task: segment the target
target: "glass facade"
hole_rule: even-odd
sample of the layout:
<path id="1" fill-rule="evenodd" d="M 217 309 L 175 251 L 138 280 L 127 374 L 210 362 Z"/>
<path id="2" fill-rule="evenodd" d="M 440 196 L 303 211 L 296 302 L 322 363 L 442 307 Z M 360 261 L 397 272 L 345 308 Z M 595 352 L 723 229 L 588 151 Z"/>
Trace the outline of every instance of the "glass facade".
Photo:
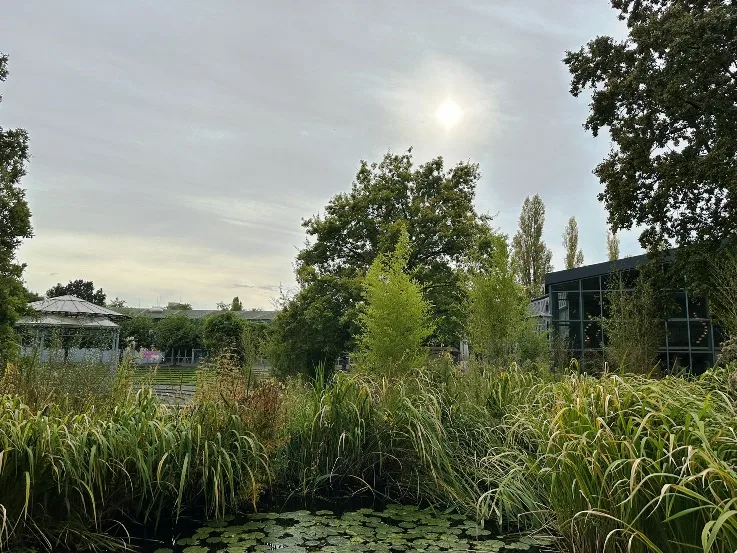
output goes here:
<path id="1" fill-rule="evenodd" d="M 553 332 L 579 361 L 583 367 L 602 363 L 606 336 L 602 328 L 600 319 L 607 316 L 606 292 L 610 277 L 609 273 L 548 284 Z M 665 322 L 666 338 L 661 350 L 661 362 L 664 368 L 675 370 L 688 369 L 695 374 L 699 374 L 714 364 L 722 333 L 711 321 L 706 301 L 702 298 L 692 296 L 685 290 L 671 290 L 670 294 L 673 304 L 672 316 Z M 633 283 L 635 271 L 624 275 L 625 283 Z"/>

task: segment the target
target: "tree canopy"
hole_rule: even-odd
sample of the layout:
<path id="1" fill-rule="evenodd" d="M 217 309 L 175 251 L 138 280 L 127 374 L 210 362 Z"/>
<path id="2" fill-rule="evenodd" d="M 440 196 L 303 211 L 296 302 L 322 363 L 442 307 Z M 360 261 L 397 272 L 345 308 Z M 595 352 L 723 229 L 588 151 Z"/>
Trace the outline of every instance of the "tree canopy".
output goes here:
<path id="1" fill-rule="evenodd" d="M 519 228 L 512 241 L 512 262 L 520 283 L 524 286 L 530 296 L 538 296 L 544 293 L 545 273 L 552 271 L 552 253 L 543 240 L 542 236 L 545 219 L 545 207 L 541 197 L 537 194 L 524 200 L 519 220 Z"/>
<path id="2" fill-rule="evenodd" d="M 304 358 L 313 361 L 317 358 L 333 363 L 334 355 L 352 349 L 357 330 L 357 305 L 361 300 L 361 280 L 378 254 L 392 252 L 403 227 L 407 231 L 409 239 L 407 271 L 422 287 L 431 306 L 431 315 L 436 325 L 433 341 L 445 344 L 456 343 L 461 337 L 465 323 L 464 303 L 466 291 L 459 268 L 477 251 L 490 247 L 489 218 L 476 213 L 473 202 L 480 174 L 476 164 L 462 163 L 445 170 L 443 158 L 439 157 L 419 166 L 413 165 L 412 151 L 401 154 L 387 153 L 379 163 L 362 161 L 350 191 L 336 195 L 329 201 L 323 213 L 302 221 L 308 236 L 308 244 L 298 254 L 296 272 L 300 290 L 276 319 L 272 336 L 280 335 L 291 344 L 286 350 L 296 351 L 307 348 Z M 319 335 L 317 328 L 322 328 L 328 335 Z M 295 332 L 283 333 L 286 327 L 292 328 Z"/>
<path id="3" fill-rule="evenodd" d="M 463 324 L 462 292 L 456 267 L 462 264 L 490 233 L 488 226 L 489 218 L 476 213 L 473 202 L 480 174 L 477 164 L 461 163 L 445 171 L 442 156 L 414 167 L 411 150 L 399 155 L 387 153 L 380 163 L 362 161 L 350 192 L 337 195 L 328 204 L 323 215 L 310 218 L 303 223 L 311 242 L 298 254 L 298 276 L 304 284 L 321 275 L 330 275 L 341 278 L 363 277 L 378 254 L 391 252 L 403 227 L 409 235 L 408 270 L 425 289 L 437 326 L 436 338 L 443 343 L 456 342 Z"/>
<path id="4" fill-rule="evenodd" d="M 612 231 L 644 226 L 639 242 L 648 250 L 653 250 L 665 241 L 680 246 L 714 247 L 737 234 L 737 6 L 730 0 L 611 0 L 612 6 L 627 24 L 628 34 L 624 41 L 601 35 L 576 52 L 568 52 L 564 60 L 572 74 L 571 93 L 577 97 L 589 88 L 592 93 L 589 115 L 584 126 L 596 137 L 604 127 L 610 131 L 613 145 L 609 155 L 594 169 L 605 189 L 598 197 L 607 207 Z"/>
<path id="5" fill-rule="evenodd" d="M 25 196 L 25 192 L 20 186 L 20 181 L 26 172 L 26 164 L 29 158 L 28 135 L 24 129 L 5 129 L 0 126 L 0 362 L 10 353 L 14 343 L 13 325 L 25 308 L 26 302 L 26 292 L 21 280 L 24 265 L 17 262 L 16 253 L 23 239 L 32 237 L 31 214 Z M 0 53 L 0 82 L 4 82 L 8 75 L 8 56 Z"/>
<path id="6" fill-rule="evenodd" d="M 165 352 L 177 349 L 195 349 L 203 347 L 202 326 L 199 321 L 190 318 L 184 313 L 177 313 L 165 317 L 158 322 L 155 327 L 155 343 L 158 348 Z"/>
<path id="7" fill-rule="evenodd" d="M 65 285 L 58 283 L 46 292 L 46 297 L 51 298 L 66 295 L 72 295 L 82 299 L 101 306 L 105 306 L 106 295 L 101 288 L 95 290 L 93 281 L 85 281 L 81 279 L 70 281 Z"/>

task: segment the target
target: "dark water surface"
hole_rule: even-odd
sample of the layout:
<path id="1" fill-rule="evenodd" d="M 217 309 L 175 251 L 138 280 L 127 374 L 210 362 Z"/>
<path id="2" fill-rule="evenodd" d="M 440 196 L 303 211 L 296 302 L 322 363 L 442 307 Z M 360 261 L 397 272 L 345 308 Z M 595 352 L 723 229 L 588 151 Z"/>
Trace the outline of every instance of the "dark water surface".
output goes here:
<path id="1" fill-rule="evenodd" d="M 226 520 L 212 521 L 201 527 L 191 527 L 191 533 L 176 536 L 171 543 L 147 546 L 146 551 L 160 553 L 237 553 L 275 551 L 280 553 L 337 552 L 455 552 L 468 551 L 490 553 L 520 551 L 535 553 L 550 551 L 550 540 L 529 536 L 502 536 L 478 526 L 476 522 L 461 515 L 445 514 L 410 506 L 389 505 L 382 510 L 364 508 L 339 514 L 329 510 L 301 510 L 278 513 L 258 513 L 239 518 L 230 517 Z"/>

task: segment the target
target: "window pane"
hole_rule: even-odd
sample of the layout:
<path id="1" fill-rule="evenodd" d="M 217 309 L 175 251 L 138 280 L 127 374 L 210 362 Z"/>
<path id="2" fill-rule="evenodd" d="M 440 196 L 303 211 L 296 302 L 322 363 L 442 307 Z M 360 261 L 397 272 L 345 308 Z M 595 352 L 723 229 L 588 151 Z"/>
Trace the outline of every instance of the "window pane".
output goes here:
<path id="1" fill-rule="evenodd" d="M 593 277 L 587 278 L 582 280 L 582 290 L 588 290 L 597 291 L 600 289 L 600 285 L 599 276 L 595 276 L 597 277 Z"/>
<path id="2" fill-rule="evenodd" d="M 711 340 L 710 323 L 706 320 L 701 320 L 697 321 L 690 321 L 691 344 L 692 348 L 711 348 Z"/>
<path id="3" fill-rule="evenodd" d="M 686 370 L 690 367 L 690 360 L 688 352 L 674 352 L 670 351 L 669 354 L 669 372 L 677 373 Z"/>
<path id="4" fill-rule="evenodd" d="M 680 290 L 670 291 L 670 298 L 671 304 L 669 307 L 671 308 L 670 313 L 670 317 L 675 318 L 686 318 L 686 295 L 684 291 Z"/>
<path id="5" fill-rule="evenodd" d="M 628 271 L 625 271 L 602 276 L 602 289 L 633 289 L 637 280 L 639 274 L 637 270 L 632 270 Z"/>
<path id="6" fill-rule="evenodd" d="M 580 306 L 579 302 L 580 292 L 558 292 L 553 296 L 554 302 L 552 315 L 554 319 L 563 321 L 581 318 L 580 313 Z"/>
<path id="7" fill-rule="evenodd" d="M 584 333 L 583 337 L 585 349 L 598 349 L 603 347 L 601 325 L 595 321 L 583 321 Z"/>
<path id="8" fill-rule="evenodd" d="M 602 316 L 601 295 L 599 292 L 585 292 L 582 294 L 583 304 L 583 319 L 588 320 L 594 318 L 598 318 Z"/>
<path id="9" fill-rule="evenodd" d="M 688 323 L 685 321 L 668 321 L 667 325 L 668 331 L 668 348 L 689 348 L 688 331 Z"/>
<path id="10" fill-rule="evenodd" d="M 691 370 L 692 374 L 699 375 L 705 372 L 709 368 L 713 365 L 713 357 L 711 353 L 692 353 L 691 358 Z"/>
<path id="11" fill-rule="evenodd" d="M 575 321 L 573 322 L 566 322 L 554 323 L 555 333 L 558 338 L 566 348 L 573 350 L 578 350 L 582 349 L 582 336 L 581 321 Z"/>
<path id="12" fill-rule="evenodd" d="M 574 280 L 572 281 L 564 282 L 551 285 L 551 291 L 577 291 L 580 289 L 579 280 Z"/>
<path id="13" fill-rule="evenodd" d="M 706 301 L 702 298 L 698 297 L 694 297 L 689 294 L 688 299 L 688 312 L 690 318 L 708 318 L 708 313 Z"/>

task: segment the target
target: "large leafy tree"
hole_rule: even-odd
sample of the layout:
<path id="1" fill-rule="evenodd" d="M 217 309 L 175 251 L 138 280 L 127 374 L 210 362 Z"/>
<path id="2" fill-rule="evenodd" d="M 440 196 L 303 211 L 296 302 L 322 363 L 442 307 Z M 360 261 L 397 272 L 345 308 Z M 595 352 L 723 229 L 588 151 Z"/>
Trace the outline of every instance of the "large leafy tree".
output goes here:
<path id="1" fill-rule="evenodd" d="M 566 269 L 570 269 L 582 266 L 584 261 L 583 251 L 579 247 L 579 235 L 578 226 L 575 217 L 571 217 L 568 222 L 563 234 L 563 244 L 565 251 L 565 265 Z"/>
<path id="2" fill-rule="evenodd" d="M 82 299 L 101 306 L 105 306 L 106 295 L 101 288 L 95 290 L 94 282 L 78 279 L 71 281 L 65 285 L 58 283 L 46 292 L 46 297 L 51 298 L 66 295 L 72 295 Z"/>
<path id="3" fill-rule="evenodd" d="M 476 213 L 473 204 L 479 174 L 478 165 L 463 162 L 449 170 L 445 169 L 443 159 L 439 157 L 415 167 L 410 150 L 402 154 L 387 153 L 380 162 L 371 164 L 362 161 L 351 190 L 331 198 L 323 213 L 303 221 L 309 242 L 297 256 L 297 274 L 300 290 L 277 320 L 273 332 L 284 337 L 290 345 L 283 349 L 295 352 L 307 347 L 303 358 L 311 362 L 322 359 L 332 363 L 334 355 L 352 349 L 356 333 L 357 305 L 361 300 L 361 280 L 377 255 L 392 251 L 404 227 L 409 237 L 407 271 L 422 287 L 431 306 L 431 314 L 437 328 L 432 340 L 443 344 L 455 343 L 463 335 L 465 289 L 460 269 L 472 252 L 488 246 L 488 218 Z M 281 334 L 284 327 L 294 328 L 295 334 Z M 310 328 L 301 317 L 310 318 Z"/>
<path id="4" fill-rule="evenodd" d="M 628 34 L 624 41 L 601 35 L 576 52 L 568 52 L 564 60 L 572 75 L 571 93 L 576 97 L 589 88 L 592 93 L 589 115 L 584 126 L 596 137 L 603 128 L 609 128 L 613 144 L 610 153 L 594 171 L 605 187 L 598 198 L 605 203 L 613 231 L 643 226 L 639 242 L 648 250 L 656 250 L 664 241 L 705 251 L 734 237 L 737 230 L 737 5 L 730 0 L 611 0 L 612 6 L 627 24 Z"/>
<path id="5" fill-rule="evenodd" d="M 20 186 L 20 181 L 26 172 L 26 165 L 29 156 L 27 131 L 20 129 L 5 129 L 0 126 L 0 363 L 6 359 L 12 351 L 15 343 L 13 325 L 24 309 L 26 302 L 26 292 L 21 280 L 24 265 L 17 261 L 16 252 L 23 239 L 32 237 L 31 214 L 25 196 L 25 192 Z M 0 54 L 0 82 L 6 81 L 8 73 L 7 66 L 8 59 L 6 55 Z"/>
<path id="6" fill-rule="evenodd" d="M 530 296 L 538 296 L 544 293 L 545 273 L 552 271 L 552 253 L 543 240 L 542 236 L 545 219 L 545 207 L 541 197 L 537 194 L 524 200 L 519 220 L 519 229 L 512 241 L 512 262 L 520 283 L 524 286 Z"/>

